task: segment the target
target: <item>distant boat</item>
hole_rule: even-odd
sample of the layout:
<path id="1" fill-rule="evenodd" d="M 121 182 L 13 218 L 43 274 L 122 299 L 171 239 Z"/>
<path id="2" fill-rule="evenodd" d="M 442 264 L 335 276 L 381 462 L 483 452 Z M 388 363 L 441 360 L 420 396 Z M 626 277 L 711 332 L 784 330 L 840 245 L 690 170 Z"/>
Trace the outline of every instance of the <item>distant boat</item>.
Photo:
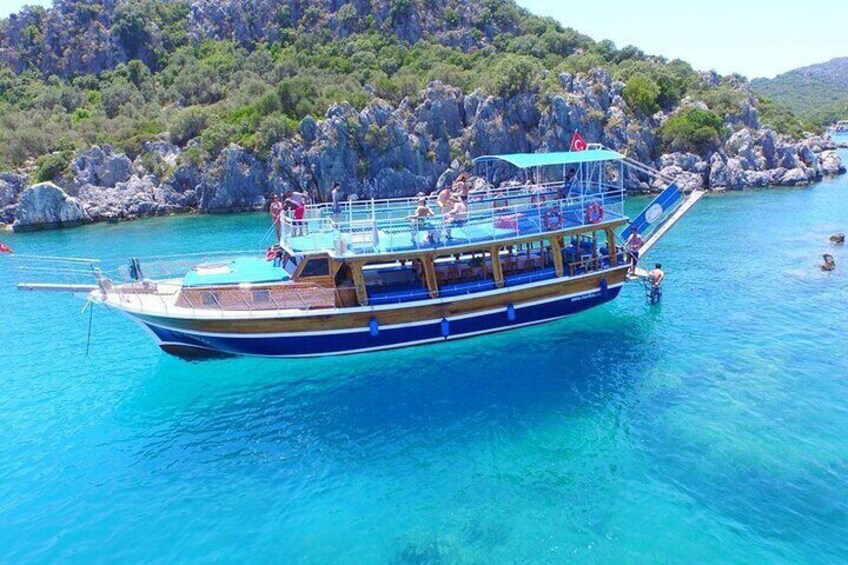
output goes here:
<path id="1" fill-rule="evenodd" d="M 838 134 L 844 133 L 848 133 L 848 120 L 839 120 L 832 126 L 831 131 Z"/>
<path id="2" fill-rule="evenodd" d="M 646 251 L 704 194 L 701 190 L 685 196 L 673 182 L 632 222 L 624 214 L 624 166 L 656 172 L 611 150 L 596 146 L 580 152 L 492 155 L 475 158 L 477 169 L 485 169 L 487 183 L 467 193 L 467 210 L 460 199 L 453 211 L 413 218 L 413 212 L 421 205 L 436 209 L 436 196 L 347 202 L 334 209 L 331 204 L 308 204 L 301 219 L 282 215 L 279 243 L 266 254 L 201 262 L 179 276 L 166 272 L 154 277 L 152 271 L 168 261 L 133 259 L 121 278 L 105 272 L 95 261 L 96 286 L 29 282 L 18 285 L 25 290 L 87 291 L 87 300 L 121 312 L 140 325 L 167 352 L 182 356 L 221 354 L 279 357 L 304 357 L 372 351 L 463 338 L 539 324 L 581 312 L 616 299 L 627 278 L 629 265 L 622 237 L 632 226 L 645 236 Z M 496 188 L 492 179 L 513 179 L 524 176 L 524 182 L 505 182 Z"/>

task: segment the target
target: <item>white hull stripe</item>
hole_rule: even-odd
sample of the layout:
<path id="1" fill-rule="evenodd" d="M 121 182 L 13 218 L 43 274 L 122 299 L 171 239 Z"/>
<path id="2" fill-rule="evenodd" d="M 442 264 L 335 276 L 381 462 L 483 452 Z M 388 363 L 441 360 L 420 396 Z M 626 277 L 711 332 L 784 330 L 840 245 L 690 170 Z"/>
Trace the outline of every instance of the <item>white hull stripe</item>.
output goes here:
<path id="1" fill-rule="evenodd" d="M 455 335 L 399 343 L 381 346 L 357 349 L 345 350 L 329 353 L 320 353 L 293 355 L 268 355 L 251 353 L 250 357 L 279 358 L 312 358 L 373 352 L 441 342 L 460 339 L 522 328 L 546 323 L 570 316 L 575 314 L 565 314 L 549 318 L 522 323 Z M 228 353 L 213 348 L 178 342 L 164 342 L 157 339 L 159 346 L 176 346 L 186 348 L 193 348 L 223 354 Z"/>

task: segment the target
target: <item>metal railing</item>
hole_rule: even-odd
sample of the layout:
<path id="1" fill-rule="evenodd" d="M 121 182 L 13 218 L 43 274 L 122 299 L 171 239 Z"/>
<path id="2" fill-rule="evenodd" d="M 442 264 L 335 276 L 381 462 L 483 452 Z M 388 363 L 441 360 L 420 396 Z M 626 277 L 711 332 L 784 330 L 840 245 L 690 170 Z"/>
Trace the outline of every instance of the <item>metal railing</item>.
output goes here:
<path id="1" fill-rule="evenodd" d="M 339 213 L 333 213 L 331 206 L 322 204 L 307 207 L 303 220 L 295 220 L 288 213 L 281 218 L 281 246 L 297 254 L 312 252 L 331 252 L 338 256 L 440 248 L 546 233 L 565 227 L 577 227 L 623 217 L 624 189 L 616 184 L 592 183 L 592 192 L 566 192 L 561 182 L 536 185 L 495 189 L 468 194 L 468 211 L 464 219 L 438 211 L 435 196 L 424 197 L 435 215 L 424 218 L 412 218 L 419 198 L 362 201 L 345 204 Z M 589 210 L 596 205 L 602 210 L 601 214 Z"/>

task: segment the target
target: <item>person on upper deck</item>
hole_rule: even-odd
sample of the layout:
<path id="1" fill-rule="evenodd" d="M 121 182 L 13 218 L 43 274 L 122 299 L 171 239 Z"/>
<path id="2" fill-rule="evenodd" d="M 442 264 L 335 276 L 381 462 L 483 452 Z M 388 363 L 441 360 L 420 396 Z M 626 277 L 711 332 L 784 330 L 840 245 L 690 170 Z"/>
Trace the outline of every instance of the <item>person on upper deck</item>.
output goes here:
<path id="1" fill-rule="evenodd" d="M 306 229 L 304 220 L 306 205 L 308 199 L 308 195 L 302 192 L 288 190 L 286 193 L 286 208 L 293 211 L 293 236 L 306 235 Z"/>
<path id="2" fill-rule="evenodd" d="M 338 182 L 334 182 L 331 192 L 331 205 L 332 219 L 334 223 L 338 223 L 342 211 L 341 204 L 341 200 L 342 198 L 340 186 Z"/>
<path id="3" fill-rule="evenodd" d="M 565 196 L 578 195 L 580 191 L 579 181 L 577 177 L 576 171 L 574 168 L 570 168 L 568 172 L 564 181 L 563 187 L 565 192 Z"/>
<path id="4" fill-rule="evenodd" d="M 468 174 L 463 171 L 454 182 L 452 186 L 452 191 L 456 194 L 458 194 L 467 198 L 470 188 L 468 185 Z"/>
<path id="5" fill-rule="evenodd" d="M 442 189 L 437 196 L 437 203 L 440 209 L 440 213 L 444 215 L 449 212 L 452 206 L 451 201 L 452 193 L 451 186 L 445 185 Z"/>
<path id="6" fill-rule="evenodd" d="M 540 204 L 546 201 L 545 194 L 546 190 L 544 186 L 544 178 L 543 173 L 540 169 L 538 172 L 538 180 L 535 176 L 532 171 L 530 172 L 529 183 L 529 188 L 531 195 L 531 203 L 536 203 Z"/>
<path id="7" fill-rule="evenodd" d="M 426 219 L 435 215 L 426 202 L 426 198 L 420 198 L 415 211 L 409 218 L 411 221 L 411 233 L 413 245 L 417 247 L 418 243 L 417 236 L 418 232 L 422 230 L 429 230 L 430 226 Z M 428 231 L 427 239 L 429 243 L 434 243 L 434 237 L 432 231 Z"/>
<path id="8" fill-rule="evenodd" d="M 452 239 L 451 232 L 451 228 L 455 226 L 460 227 L 464 226 L 468 218 L 468 213 L 467 196 L 456 194 L 453 197 L 453 207 L 445 216 L 446 239 Z"/>
<path id="9" fill-rule="evenodd" d="M 630 259 L 630 267 L 629 274 L 631 275 L 635 274 L 639 256 L 639 252 L 644 242 L 636 227 L 632 227 L 630 234 L 627 239 L 626 242 Z"/>

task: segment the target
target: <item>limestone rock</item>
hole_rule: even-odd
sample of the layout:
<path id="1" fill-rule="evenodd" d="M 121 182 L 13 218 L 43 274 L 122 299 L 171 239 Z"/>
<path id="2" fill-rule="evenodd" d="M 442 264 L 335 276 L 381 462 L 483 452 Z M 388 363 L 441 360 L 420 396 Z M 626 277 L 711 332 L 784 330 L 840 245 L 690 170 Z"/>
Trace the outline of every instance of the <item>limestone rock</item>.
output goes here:
<path id="1" fill-rule="evenodd" d="M 104 187 L 115 187 L 118 183 L 127 181 L 132 173 L 132 161 L 124 154 L 115 154 L 110 144 L 103 147 L 94 146 L 71 162 L 70 167 L 73 178 L 71 186 L 75 188 L 90 185 Z"/>
<path id="2" fill-rule="evenodd" d="M 811 179 L 809 178 L 805 169 L 801 167 L 797 167 L 788 170 L 778 178 L 775 179 L 777 183 L 783 186 L 801 186 L 809 184 Z"/>
<path id="3" fill-rule="evenodd" d="M 249 151 L 235 145 L 232 145 L 222 151 L 212 168 L 206 171 L 199 189 L 199 206 L 202 211 L 214 212 L 252 210 L 264 208 L 268 191 L 267 175 L 264 163 Z"/>
<path id="4" fill-rule="evenodd" d="M 711 158 L 710 162 L 709 185 L 711 189 L 723 188 L 727 188 L 729 183 L 729 174 L 725 158 L 720 153 L 716 152 Z"/>
<path id="5" fill-rule="evenodd" d="M 820 165 L 822 174 L 827 175 L 837 175 L 846 173 L 846 168 L 839 153 L 834 150 L 822 152 L 820 159 Z"/>
<path id="6" fill-rule="evenodd" d="M 19 195 L 23 190 L 27 178 L 25 175 L 21 175 L 10 172 L 2 172 L 0 175 L 0 208 L 4 208 L 13 204 L 17 201 Z"/>
<path id="7" fill-rule="evenodd" d="M 23 191 L 16 209 L 13 229 L 17 231 L 23 231 L 31 229 L 76 225 L 90 220 L 90 217 L 78 199 L 69 196 L 60 188 L 51 182 L 45 182 L 30 187 Z"/>
<path id="8" fill-rule="evenodd" d="M 175 167 L 182 152 L 182 150 L 177 146 L 165 140 L 157 140 L 159 141 L 146 142 L 142 144 L 143 152 L 153 154 L 163 161 L 168 167 Z"/>

